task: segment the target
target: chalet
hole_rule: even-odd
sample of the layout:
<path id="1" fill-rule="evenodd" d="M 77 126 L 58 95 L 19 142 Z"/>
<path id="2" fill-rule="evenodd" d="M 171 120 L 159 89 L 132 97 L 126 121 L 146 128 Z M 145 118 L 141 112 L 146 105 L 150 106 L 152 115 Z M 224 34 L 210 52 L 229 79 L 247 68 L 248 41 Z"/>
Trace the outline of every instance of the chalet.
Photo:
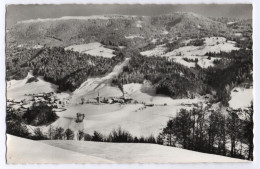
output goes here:
<path id="1" fill-rule="evenodd" d="M 128 98 L 128 97 L 123 96 L 119 99 L 123 99 L 125 103 L 131 103 L 133 99 L 132 98 Z"/>
<path id="2" fill-rule="evenodd" d="M 122 99 L 118 98 L 113 98 L 113 103 L 124 103 L 126 102 Z"/>

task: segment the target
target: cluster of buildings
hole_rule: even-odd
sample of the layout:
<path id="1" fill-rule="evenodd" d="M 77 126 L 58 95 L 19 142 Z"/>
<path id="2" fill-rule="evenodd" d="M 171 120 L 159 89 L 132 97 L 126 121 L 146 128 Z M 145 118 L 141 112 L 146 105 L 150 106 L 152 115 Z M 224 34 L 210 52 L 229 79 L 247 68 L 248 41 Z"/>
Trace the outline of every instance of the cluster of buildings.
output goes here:
<path id="1" fill-rule="evenodd" d="M 107 104 L 113 104 L 118 103 L 122 104 L 137 103 L 137 101 L 135 101 L 131 98 L 125 97 L 124 95 L 120 97 L 100 97 L 98 92 L 98 96 L 95 98 L 89 99 L 85 102 L 83 98 L 82 103 L 82 104 L 87 103 L 98 104 L 102 103 Z"/>
<path id="2" fill-rule="evenodd" d="M 60 108 L 65 107 L 65 105 L 69 103 L 69 100 L 67 99 L 60 100 L 56 95 L 54 92 L 45 93 L 44 91 L 44 93 L 32 94 L 27 94 L 24 96 L 28 96 L 28 97 L 22 100 L 8 99 L 7 100 L 7 108 L 10 108 L 15 109 L 21 111 L 27 111 L 27 109 L 29 109 L 38 104 L 44 103 L 50 107 L 56 108 Z"/>

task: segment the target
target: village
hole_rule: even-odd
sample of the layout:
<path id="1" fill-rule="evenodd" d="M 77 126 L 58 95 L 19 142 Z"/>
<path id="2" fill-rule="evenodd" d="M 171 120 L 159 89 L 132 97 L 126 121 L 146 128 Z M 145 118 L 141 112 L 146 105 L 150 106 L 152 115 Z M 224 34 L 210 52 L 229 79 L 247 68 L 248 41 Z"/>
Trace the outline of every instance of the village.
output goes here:
<path id="1" fill-rule="evenodd" d="M 44 103 L 48 106 L 53 108 L 58 111 L 61 111 L 66 109 L 64 108 L 68 103 L 69 105 L 69 100 L 65 98 L 61 99 L 60 100 L 54 92 L 48 92 L 50 93 L 44 92 L 43 93 L 33 94 L 25 94 L 26 98 L 21 100 L 13 99 L 7 99 L 7 108 L 11 109 L 15 109 L 21 112 L 24 112 L 31 109 L 33 105 L 36 106 L 40 104 L 40 103 Z"/>

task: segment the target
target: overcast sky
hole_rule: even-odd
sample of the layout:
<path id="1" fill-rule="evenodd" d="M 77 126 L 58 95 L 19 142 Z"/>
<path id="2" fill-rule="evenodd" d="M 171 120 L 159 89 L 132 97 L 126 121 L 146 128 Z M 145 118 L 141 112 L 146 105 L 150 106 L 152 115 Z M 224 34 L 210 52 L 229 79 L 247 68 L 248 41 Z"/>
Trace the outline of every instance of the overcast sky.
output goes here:
<path id="1" fill-rule="evenodd" d="M 87 16 L 92 15 L 113 14 L 136 15 L 143 15 L 150 16 L 173 12 L 181 11 L 188 12 L 194 12 L 205 16 L 222 17 L 252 18 L 252 5 L 248 4 L 230 4 L 218 5 L 214 4 L 206 5 L 147 5 L 95 5 L 79 5 L 71 4 L 69 5 L 9 5 L 7 8 L 6 20 L 7 28 L 9 28 L 13 25 L 18 21 L 31 19 L 42 18 L 55 18 L 65 16 Z"/>

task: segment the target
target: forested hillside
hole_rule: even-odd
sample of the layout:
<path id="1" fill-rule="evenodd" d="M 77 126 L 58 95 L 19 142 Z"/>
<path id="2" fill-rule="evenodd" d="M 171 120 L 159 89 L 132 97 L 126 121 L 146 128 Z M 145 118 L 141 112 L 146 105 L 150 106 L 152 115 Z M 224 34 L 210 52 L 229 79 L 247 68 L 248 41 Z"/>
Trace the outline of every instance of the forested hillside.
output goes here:
<path id="1" fill-rule="evenodd" d="M 12 53 L 10 59 L 7 59 L 8 63 L 7 72 L 7 79 L 21 79 L 27 76 L 28 71 L 32 69 L 35 76 L 43 76 L 45 80 L 53 83 L 58 85 L 60 90 L 64 91 L 68 90 L 73 91 L 77 88 L 86 80 L 90 77 L 102 76 L 112 71 L 115 65 L 124 60 L 124 56 L 122 54 L 112 58 L 107 58 L 89 55 L 71 51 L 65 51 L 64 48 L 58 47 L 52 48 L 45 48 L 38 51 L 30 50 L 26 49 L 22 50 L 15 54 Z"/>
<path id="2" fill-rule="evenodd" d="M 7 34 L 7 80 L 25 78 L 29 70 L 33 70 L 34 75 L 39 76 L 43 76 L 45 80 L 49 81 L 58 85 L 61 91 L 68 90 L 73 91 L 90 77 L 102 76 L 112 71 L 113 67 L 120 62 L 126 57 L 130 58 L 129 66 L 124 67 L 123 73 L 117 78 L 113 79 L 113 84 L 120 87 L 124 84 L 131 83 L 143 83 L 144 80 L 149 80 L 156 89 L 156 93 L 167 95 L 173 98 L 193 98 L 195 95 L 214 94 L 214 102 L 221 101 L 226 105 L 229 99 L 230 92 L 235 86 L 247 84 L 249 87 L 252 83 L 252 25 L 250 25 L 250 20 L 236 20 L 228 18 L 210 18 L 192 13 L 179 12 L 155 16 L 138 16 L 110 15 L 74 18 L 66 17 L 55 19 L 50 19 L 21 22 L 14 26 Z M 222 36 L 226 38 L 226 41 L 232 40 L 240 50 L 236 51 L 215 53 L 211 52 L 205 54 L 210 62 L 211 57 L 221 58 L 213 61 L 214 66 L 205 69 L 198 65 L 198 59 L 183 58 L 184 61 L 195 63 L 195 67 L 190 67 L 177 63 L 174 59 L 155 55 L 152 57 L 141 56 L 140 52 L 156 48 L 159 45 L 164 45 L 165 51 L 162 53 L 167 53 L 186 46 L 191 46 L 203 47 L 204 43 L 203 38 L 211 36 Z M 87 44 L 91 42 L 99 42 L 107 48 L 113 49 L 116 56 L 110 59 L 97 56 L 93 56 L 71 50 L 64 50 L 68 45 Z M 26 45 L 21 43 L 26 41 Z M 37 45 L 42 47 L 36 48 Z"/>

